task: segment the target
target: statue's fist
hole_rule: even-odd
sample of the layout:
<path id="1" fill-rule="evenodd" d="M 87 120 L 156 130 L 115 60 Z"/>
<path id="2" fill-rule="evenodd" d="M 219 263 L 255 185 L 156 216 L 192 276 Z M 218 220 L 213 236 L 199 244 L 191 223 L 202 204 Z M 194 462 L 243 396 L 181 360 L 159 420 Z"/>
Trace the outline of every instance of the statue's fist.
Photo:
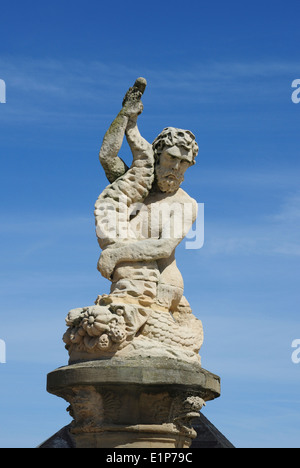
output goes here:
<path id="1" fill-rule="evenodd" d="M 143 109 L 143 105 L 141 101 L 135 101 L 127 100 L 123 106 L 123 110 L 126 116 L 130 118 L 132 118 L 136 117 L 142 113 Z"/>
<path id="2" fill-rule="evenodd" d="M 97 267 L 100 272 L 105 278 L 110 279 L 116 265 L 116 263 L 113 252 L 113 249 L 109 248 L 103 250 L 99 259 Z"/>
<path id="3" fill-rule="evenodd" d="M 125 113 L 128 117 L 134 117 L 140 115 L 143 110 L 143 105 L 141 102 L 141 98 L 143 94 L 147 84 L 146 80 L 141 77 L 136 80 L 134 85 L 128 90 L 123 100 L 122 106 Z"/>

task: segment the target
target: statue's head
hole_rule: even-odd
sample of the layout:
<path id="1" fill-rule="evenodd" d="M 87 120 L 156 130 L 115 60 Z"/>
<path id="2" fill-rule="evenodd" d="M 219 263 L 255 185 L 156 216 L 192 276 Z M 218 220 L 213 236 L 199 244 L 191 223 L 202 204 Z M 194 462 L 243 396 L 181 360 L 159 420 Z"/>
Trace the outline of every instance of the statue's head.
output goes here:
<path id="1" fill-rule="evenodd" d="M 155 172 L 157 187 L 163 192 L 171 193 L 176 191 L 184 179 L 184 174 L 188 167 L 195 164 L 195 158 L 198 153 L 198 146 L 195 140 L 195 137 L 192 132 L 167 126 L 157 137 L 152 144 L 155 158 Z"/>

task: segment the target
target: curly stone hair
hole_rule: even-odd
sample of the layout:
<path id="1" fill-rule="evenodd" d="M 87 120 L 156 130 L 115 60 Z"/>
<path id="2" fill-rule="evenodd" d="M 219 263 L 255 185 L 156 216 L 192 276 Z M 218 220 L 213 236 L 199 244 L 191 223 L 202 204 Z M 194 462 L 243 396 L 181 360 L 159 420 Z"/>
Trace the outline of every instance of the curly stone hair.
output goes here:
<path id="1" fill-rule="evenodd" d="M 195 157 L 197 156 L 199 148 L 197 143 L 194 135 L 191 131 L 187 130 L 180 129 L 172 127 L 167 127 L 159 134 L 153 142 L 152 145 L 155 157 L 155 161 L 158 162 L 160 155 L 163 151 L 165 147 L 181 146 L 188 150 L 192 149 L 193 155 L 193 161 L 191 165 L 195 164 Z"/>

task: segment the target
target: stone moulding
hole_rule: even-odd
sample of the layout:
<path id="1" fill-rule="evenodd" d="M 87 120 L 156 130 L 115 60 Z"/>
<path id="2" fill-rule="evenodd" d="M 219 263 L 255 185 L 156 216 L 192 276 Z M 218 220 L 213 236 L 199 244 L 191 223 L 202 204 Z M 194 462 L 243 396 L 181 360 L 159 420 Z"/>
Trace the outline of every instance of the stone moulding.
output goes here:
<path id="1" fill-rule="evenodd" d="M 47 388 L 49 392 L 65 399 L 69 404 L 68 410 L 73 420 L 70 427 L 70 434 L 77 448 L 92 447 L 102 448 L 119 447 L 148 447 L 155 443 L 159 447 L 189 447 L 196 434 L 191 423 L 199 416 L 199 412 L 206 401 L 214 399 L 220 395 L 220 378 L 195 364 L 189 364 L 175 360 L 152 357 L 148 359 L 119 359 L 113 358 L 108 360 L 79 363 L 59 368 L 48 374 Z"/>

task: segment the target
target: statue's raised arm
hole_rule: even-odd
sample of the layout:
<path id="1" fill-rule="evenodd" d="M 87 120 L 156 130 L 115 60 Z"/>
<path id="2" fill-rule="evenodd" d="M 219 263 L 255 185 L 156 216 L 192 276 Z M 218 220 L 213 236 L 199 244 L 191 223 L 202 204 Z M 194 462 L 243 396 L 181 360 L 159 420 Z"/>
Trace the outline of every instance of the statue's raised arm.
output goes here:
<path id="1" fill-rule="evenodd" d="M 122 109 L 112 123 L 105 135 L 103 140 L 99 155 L 100 162 L 110 183 L 114 182 L 118 178 L 126 173 L 129 166 L 118 156 L 123 142 L 125 132 L 132 151 L 134 151 L 142 145 L 151 145 L 142 138 L 137 129 L 137 118 L 143 110 L 143 106 L 141 99 L 147 84 L 145 78 L 138 78 L 133 87 L 129 88 L 123 100 Z"/>

